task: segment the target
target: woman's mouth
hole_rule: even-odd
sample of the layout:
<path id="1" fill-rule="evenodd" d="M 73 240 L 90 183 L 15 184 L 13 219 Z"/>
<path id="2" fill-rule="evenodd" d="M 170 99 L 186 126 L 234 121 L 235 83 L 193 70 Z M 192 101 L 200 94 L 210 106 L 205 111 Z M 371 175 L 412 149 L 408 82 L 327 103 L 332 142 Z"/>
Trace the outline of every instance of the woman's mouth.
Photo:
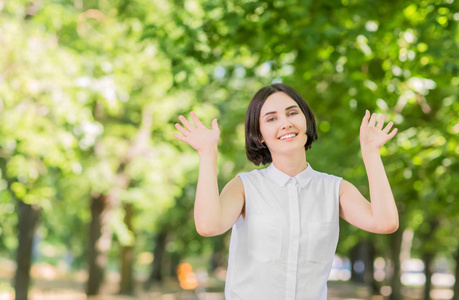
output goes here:
<path id="1" fill-rule="evenodd" d="M 280 137 L 279 140 L 289 140 L 294 138 L 298 135 L 294 133 L 290 133 L 292 134 L 287 134 L 283 136 Z"/>

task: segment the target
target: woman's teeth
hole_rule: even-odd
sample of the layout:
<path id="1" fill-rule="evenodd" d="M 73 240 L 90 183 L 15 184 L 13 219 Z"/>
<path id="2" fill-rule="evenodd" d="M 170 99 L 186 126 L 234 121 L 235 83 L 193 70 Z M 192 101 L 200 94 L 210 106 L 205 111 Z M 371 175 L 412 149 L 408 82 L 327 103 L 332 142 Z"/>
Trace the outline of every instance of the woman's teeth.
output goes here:
<path id="1" fill-rule="evenodd" d="M 283 140 L 281 139 L 291 138 L 296 136 L 296 134 L 291 134 L 283 136 L 279 139 Z"/>

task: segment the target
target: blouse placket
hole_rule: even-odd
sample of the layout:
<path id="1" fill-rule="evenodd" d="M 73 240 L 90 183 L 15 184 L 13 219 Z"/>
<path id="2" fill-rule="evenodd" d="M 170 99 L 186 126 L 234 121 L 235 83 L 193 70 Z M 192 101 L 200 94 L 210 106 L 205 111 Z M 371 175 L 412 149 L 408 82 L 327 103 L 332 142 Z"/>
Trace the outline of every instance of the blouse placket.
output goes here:
<path id="1" fill-rule="evenodd" d="M 286 300 L 295 300 L 296 296 L 297 274 L 299 253 L 300 229 L 300 215 L 299 202 L 298 187 L 299 185 L 297 179 L 291 178 L 289 183 L 287 185 L 289 208 L 290 206 L 290 222 L 289 231 L 290 239 L 288 258 L 288 262 L 286 282 L 287 289 L 286 290 Z"/>

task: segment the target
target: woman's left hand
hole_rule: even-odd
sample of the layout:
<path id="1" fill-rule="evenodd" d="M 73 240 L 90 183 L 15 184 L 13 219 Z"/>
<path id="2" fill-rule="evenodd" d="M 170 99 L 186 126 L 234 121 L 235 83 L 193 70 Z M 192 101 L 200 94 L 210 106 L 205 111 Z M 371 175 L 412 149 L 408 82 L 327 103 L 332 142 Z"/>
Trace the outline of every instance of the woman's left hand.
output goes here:
<path id="1" fill-rule="evenodd" d="M 379 119 L 377 126 L 376 123 L 376 115 L 377 114 L 373 113 L 370 119 L 370 112 L 367 110 L 361 124 L 360 131 L 360 142 L 362 151 L 378 151 L 388 141 L 395 136 L 397 132 L 397 128 L 394 129 L 389 133 L 393 125 L 393 122 L 389 122 L 383 130 L 385 115 L 381 115 Z"/>

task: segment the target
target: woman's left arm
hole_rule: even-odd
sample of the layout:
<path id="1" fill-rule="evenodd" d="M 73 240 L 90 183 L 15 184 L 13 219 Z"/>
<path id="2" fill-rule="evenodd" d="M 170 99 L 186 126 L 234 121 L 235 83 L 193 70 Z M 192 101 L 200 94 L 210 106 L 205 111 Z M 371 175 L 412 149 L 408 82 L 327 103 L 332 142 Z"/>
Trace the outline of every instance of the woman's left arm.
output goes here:
<path id="1" fill-rule="evenodd" d="M 375 233 L 393 233 L 398 229 L 399 223 L 397 209 L 388 179 L 386 175 L 380 154 L 380 148 L 388 141 L 396 135 L 397 128 L 389 132 L 394 123 L 390 121 L 383 130 L 385 115 L 380 116 L 377 126 L 376 123 L 376 114 L 372 114 L 370 119 L 370 114 L 367 109 L 360 128 L 360 140 L 362 155 L 368 177 L 371 203 L 367 201 L 354 185 L 344 180 L 340 184 L 340 216 L 345 220 L 355 226 L 364 230 Z"/>

